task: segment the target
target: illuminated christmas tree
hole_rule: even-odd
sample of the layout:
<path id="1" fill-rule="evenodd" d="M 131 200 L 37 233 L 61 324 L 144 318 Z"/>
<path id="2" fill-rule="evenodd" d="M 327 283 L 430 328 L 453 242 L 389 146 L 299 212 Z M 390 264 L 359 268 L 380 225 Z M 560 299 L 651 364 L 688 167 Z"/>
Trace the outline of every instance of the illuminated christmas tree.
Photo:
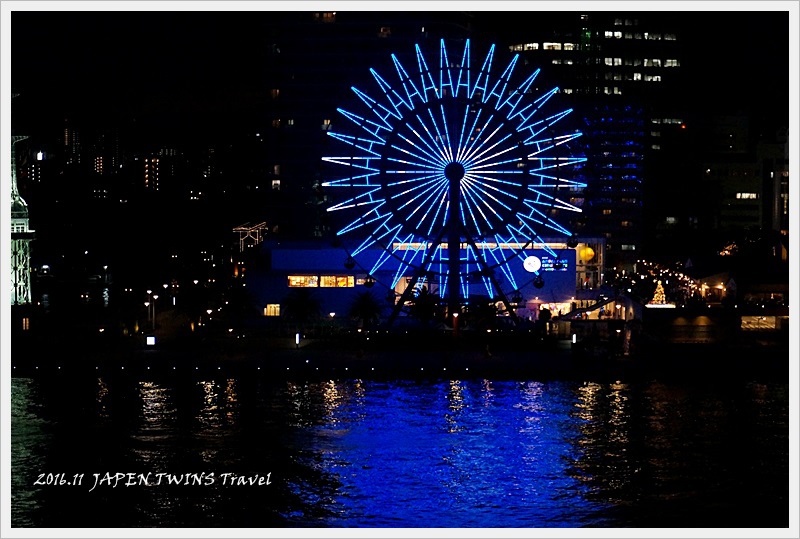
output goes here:
<path id="1" fill-rule="evenodd" d="M 649 303 L 652 304 L 666 304 L 666 299 L 661 280 L 657 281 L 657 286 L 653 298 Z"/>

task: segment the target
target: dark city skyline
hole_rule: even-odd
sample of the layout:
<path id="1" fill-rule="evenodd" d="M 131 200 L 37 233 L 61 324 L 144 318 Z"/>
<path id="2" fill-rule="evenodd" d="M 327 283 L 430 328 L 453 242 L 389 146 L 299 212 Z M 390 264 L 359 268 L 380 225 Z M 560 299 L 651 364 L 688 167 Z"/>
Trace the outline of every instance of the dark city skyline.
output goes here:
<path id="1" fill-rule="evenodd" d="M 296 20 L 300 12 L 170 12 L 162 11 L 54 12 L 12 12 L 11 87 L 25 104 L 25 115 L 17 122 L 50 123 L 61 116 L 165 130 L 163 134 L 174 138 L 199 133 L 220 137 L 216 130 L 259 127 L 253 123 L 263 112 L 271 85 L 263 67 L 271 47 L 281 39 L 282 19 Z M 664 11 L 663 18 L 679 31 L 685 53 L 682 67 L 692 84 L 686 91 L 689 105 L 703 111 L 744 112 L 760 117 L 770 129 L 788 121 L 788 13 L 764 11 L 679 11 Z M 479 36 L 524 39 L 528 33 L 542 34 L 551 20 L 572 16 L 578 11 L 546 12 L 527 11 L 471 13 L 472 31 Z M 340 20 L 363 17 L 365 12 L 341 12 Z M 341 87 L 347 89 L 349 72 L 342 70 Z M 408 14 L 381 14 L 385 20 Z"/>

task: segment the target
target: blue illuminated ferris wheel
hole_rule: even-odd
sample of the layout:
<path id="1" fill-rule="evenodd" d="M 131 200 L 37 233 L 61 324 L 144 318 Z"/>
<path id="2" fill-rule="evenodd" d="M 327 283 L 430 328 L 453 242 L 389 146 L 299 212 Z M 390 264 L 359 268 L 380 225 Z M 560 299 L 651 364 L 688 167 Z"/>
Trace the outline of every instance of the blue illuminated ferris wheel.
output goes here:
<path id="1" fill-rule="evenodd" d="M 380 249 L 380 256 L 364 257 L 369 263 L 361 266 L 372 276 L 389 268 L 392 278 L 386 285 L 395 290 L 401 279 L 410 278 L 407 292 L 424 283 L 453 309 L 478 294 L 507 301 L 506 294 L 520 287 L 511 264 L 523 264 L 534 246 L 557 256 L 542 237 L 573 237 L 572 233 L 555 219 L 567 212 L 581 212 L 580 208 L 565 200 L 570 192 L 586 187 L 567 173 L 586 158 L 570 155 L 570 142 L 582 135 L 576 131 L 558 132 L 559 124 L 572 110 L 552 108 L 551 99 L 558 94 L 558 87 L 536 96 L 530 91 L 539 69 L 515 84 L 516 54 L 504 69 L 493 70 L 495 48 L 493 44 L 482 61 L 472 64 L 469 39 L 460 54 L 450 57 L 442 39 L 437 63 L 430 65 L 417 44 L 415 68 L 408 71 L 395 55 L 391 56 L 395 72 L 389 80 L 370 68 L 377 87 L 369 94 L 352 86 L 360 108 L 354 112 L 340 108 L 347 130 L 327 132 L 342 144 L 343 152 L 322 159 L 335 165 L 337 174 L 322 184 L 336 200 L 327 210 L 342 218 L 338 236 L 356 238 L 350 255 L 354 261 L 367 250 Z"/>

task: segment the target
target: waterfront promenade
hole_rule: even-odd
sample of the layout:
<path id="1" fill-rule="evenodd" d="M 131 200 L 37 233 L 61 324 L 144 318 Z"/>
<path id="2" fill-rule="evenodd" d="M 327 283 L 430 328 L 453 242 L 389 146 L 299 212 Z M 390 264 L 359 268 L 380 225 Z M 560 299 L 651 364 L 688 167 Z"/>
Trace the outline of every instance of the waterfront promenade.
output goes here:
<path id="1" fill-rule="evenodd" d="M 51 340 L 38 340 L 14 344 L 12 355 L 12 376 L 88 374 L 138 376 L 260 376 L 275 379 L 337 379 L 370 378 L 402 379 L 441 378 L 467 379 L 480 378 L 507 379 L 624 379 L 678 376 L 728 378 L 766 377 L 779 380 L 788 379 L 789 346 L 779 341 L 763 342 L 754 339 L 725 343 L 687 346 L 654 346 L 629 354 L 615 353 L 604 350 L 590 355 L 579 353 L 570 340 L 519 332 L 457 336 L 439 333 L 365 332 L 324 338 L 295 340 L 292 336 L 252 338 L 227 338 L 166 342 L 147 347 L 139 337 L 112 343 L 61 343 Z"/>

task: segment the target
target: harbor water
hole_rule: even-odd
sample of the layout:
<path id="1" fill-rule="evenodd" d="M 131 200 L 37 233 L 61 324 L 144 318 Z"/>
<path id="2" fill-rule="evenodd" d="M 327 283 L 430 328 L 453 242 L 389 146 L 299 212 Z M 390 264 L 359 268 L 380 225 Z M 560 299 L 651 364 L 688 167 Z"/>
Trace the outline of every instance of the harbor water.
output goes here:
<path id="1" fill-rule="evenodd" d="M 497 379 L 444 376 L 417 380 L 349 378 L 298 380 L 253 375 L 137 376 L 84 374 L 25 376 L 11 378 L 11 526 L 17 528 L 243 527 L 322 528 L 363 527 L 485 528 L 626 527 L 787 527 L 789 522 L 789 385 L 786 381 L 683 376 L 611 380 L 591 379 Z"/>

